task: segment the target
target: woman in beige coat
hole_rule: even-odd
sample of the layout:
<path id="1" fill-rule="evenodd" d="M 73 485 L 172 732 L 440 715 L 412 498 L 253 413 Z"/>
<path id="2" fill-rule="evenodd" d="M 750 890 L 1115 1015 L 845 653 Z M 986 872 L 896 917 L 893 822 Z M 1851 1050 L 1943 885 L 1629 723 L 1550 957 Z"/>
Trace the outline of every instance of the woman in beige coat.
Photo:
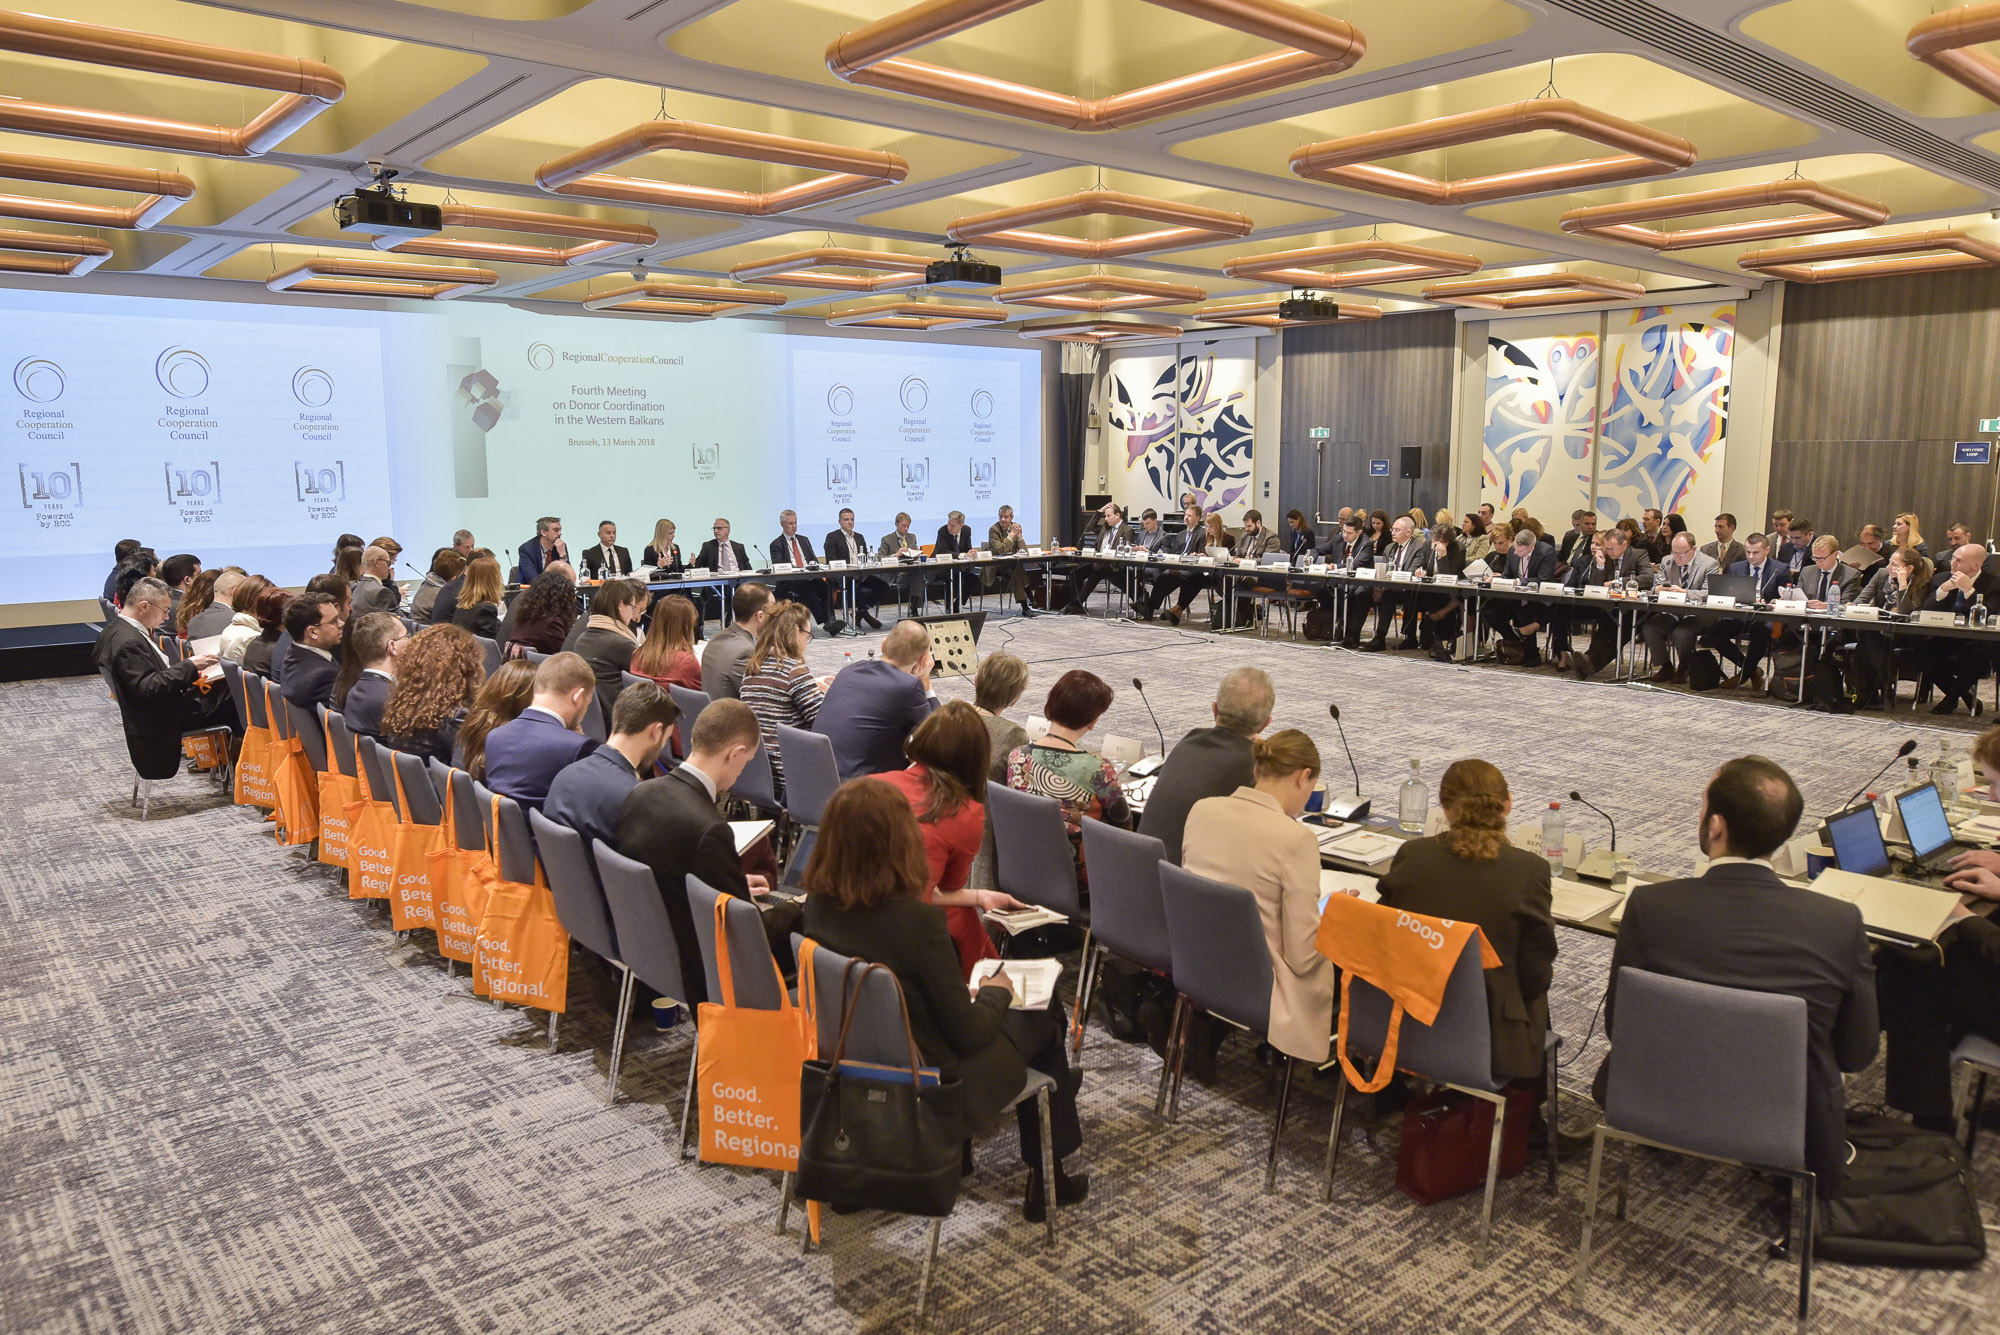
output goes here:
<path id="1" fill-rule="evenodd" d="M 1268 1042 L 1289 1057 L 1316 1063 L 1328 1060 L 1334 1013 L 1336 975 L 1332 964 L 1314 948 L 1319 919 L 1320 858 L 1314 831 L 1297 821 L 1320 773 L 1320 758 L 1312 740 L 1300 730 L 1285 730 L 1254 744 L 1255 784 L 1197 802 L 1190 812 L 1183 841 L 1183 867 L 1190 872 L 1244 888 L 1257 897 L 1273 971 Z"/>

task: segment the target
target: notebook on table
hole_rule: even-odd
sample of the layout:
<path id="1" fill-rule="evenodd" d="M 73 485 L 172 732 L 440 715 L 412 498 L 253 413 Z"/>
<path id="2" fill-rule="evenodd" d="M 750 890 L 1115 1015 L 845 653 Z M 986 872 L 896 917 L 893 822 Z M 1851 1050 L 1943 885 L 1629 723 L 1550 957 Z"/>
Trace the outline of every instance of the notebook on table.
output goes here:
<path id="1" fill-rule="evenodd" d="M 1835 868 L 1823 872 L 1810 884 L 1810 890 L 1852 903 L 1860 910 L 1868 933 L 1911 943 L 1931 942 L 1951 921 L 1960 897 L 1952 892 L 1906 881 L 1858 874 Z"/>

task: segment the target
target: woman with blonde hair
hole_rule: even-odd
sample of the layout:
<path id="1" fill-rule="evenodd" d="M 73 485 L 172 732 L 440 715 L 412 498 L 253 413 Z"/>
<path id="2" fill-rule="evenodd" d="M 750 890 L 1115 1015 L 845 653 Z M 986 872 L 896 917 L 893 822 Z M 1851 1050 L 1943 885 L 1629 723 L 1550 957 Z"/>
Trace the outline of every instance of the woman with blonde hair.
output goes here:
<path id="1" fill-rule="evenodd" d="M 1233 543 L 1226 526 L 1219 513 L 1210 513 L 1205 520 L 1207 535 L 1206 546 L 1211 547 L 1219 546 L 1232 547 Z"/>
<path id="2" fill-rule="evenodd" d="M 1268 1042 L 1288 1057 L 1318 1064 L 1328 1059 L 1333 1028 L 1336 973 L 1331 962 L 1316 951 L 1315 940 L 1319 921 L 1320 857 L 1313 829 L 1297 820 L 1318 780 L 1321 757 L 1308 734 L 1289 728 L 1253 743 L 1254 784 L 1196 802 L 1189 813 L 1182 844 L 1182 864 L 1187 871 L 1248 889 L 1257 899 L 1273 973 Z M 1214 1049 L 1189 1032 L 1190 1058 L 1195 1066 L 1212 1065 Z"/>
<path id="3" fill-rule="evenodd" d="M 675 541 L 677 529 L 673 521 L 662 517 L 656 523 L 651 543 L 643 550 L 642 564 L 657 568 L 660 572 L 670 574 L 682 572 L 685 568 L 680 551 Z"/>
<path id="4" fill-rule="evenodd" d="M 1892 526 L 1893 545 L 1898 548 L 1910 548 L 1923 557 L 1936 560 L 1921 534 L 1918 515 L 1907 512 L 1897 515 Z"/>
<path id="5" fill-rule="evenodd" d="M 775 795 L 784 797 L 784 768 L 776 731 L 779 724 L 810 731 L 824 699 L 825 682 L 813 676 L 804 660 L 812 625 L 810 612 L 802 602 L 779 603 L 761 629 L 746 661 L 739 697 L 755 713 L 772 771 Z"/>
<path id="6" fill-rule="evenodd" d="M 1513 804 L 1504 775 L 1488 761 L 1468 758 L 1449 766 L 1439 784 L 1439 801 L 1450 828 L 1438 837 L 1406 840 L 1378 885 L 1381 903 L 1399 910 L 1476 924 L 1500 958 L 1500 968 L 1484 970 L 1491 1031 L 1493 1073 L 1496 1079 L 1532 1081 L 1542 1077 L 1548 1018 L 1547 998 L 1557 948 L 1552 915 L 1551 870 L 1546 860 L 1510 843 L 1507 823 Z"/>

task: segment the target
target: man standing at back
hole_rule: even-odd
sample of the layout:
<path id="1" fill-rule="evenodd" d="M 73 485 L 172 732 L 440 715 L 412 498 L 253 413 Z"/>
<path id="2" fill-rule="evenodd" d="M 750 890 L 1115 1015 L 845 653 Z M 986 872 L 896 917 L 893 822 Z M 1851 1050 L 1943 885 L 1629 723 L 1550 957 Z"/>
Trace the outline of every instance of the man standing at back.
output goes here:
<path id="1" fill-rule="evenodd" d="M 841 780 L 903 769 L 906 763 L 902 747 L 910 734 L 939 704 L 930 682 L 934 663 L 930 634 L 920 621 L 900 621 L 883 640 L 880 660 L 856 661 L 840 671 L 829 686 L 813 729 L 830 738 Z"/>
<path id="2" fill-rule="evenodd" d="M 1268 725 L 1275 706 L 1275 690 L 1269 675 L 1261 669 L 1245 666 L 1233 670 L 1222 679 L 1211 707 L 1215 726 L 1190 730 L 1173 748 L 1157 776 L 1138 831 L 1161 840 L 1168 860 L 1180 864 L 1184 829 L 1192 805 L 1203 798 L 1226 795 L 1255 782 L 1252 742 Z"/>
<path id="3" fill-rule="evenodd" d="M 1771 858 L 1792 834 L 1804 809 L 1799 791 L 1783 768 L 1758 755 L 1731 759 L 1715 772 L 1705 791 L 1699 829 L 1700 850 L 1712 861 L 1702 877 L 1639 886 L 1631 892 L 1611 963 L 1611 982 L 1604 1001 L 1605 1031 L 1613 1034 L 1619 969 L 1627 967 L 1718 986 L 1802 997 L 1808 1009 L 1806 1160 L 1826 1195 L 1838 1194 L 1845 1155 L 1843 1073 L 1862 1071 L 1875 1059 L 1879 1029 L 1874 970 L 1860 912 L 1852 904 L 1783 883 L 1772 868 Z M 1602 1104 L 1613 1054 L 1600 1066 L 1593 1092 Z"/>
<path id="4" fill-rule="evenodd" d="M 769 890 L 767 878 L 744 874 L 730 827 L 717 810 L 717 796 L 730 789 L 761 742 L 758 720 L 748 706 L 734 699 L 718 699 L 701 713 L 691 730 L 688 758 L 670 774 L 638 783 L 626 798 L 618 822 L 616 848 L 621 854 L 651 867 L 674 934 L 687 995 L 676 999 L 696 1006 L 708 1000 L 705 971 L 685 884 L 691 874 L 718 892 L 746 899 Z"/>
<path id="5" fill-rule="evenodd" d="M 733 597 L 733 622 L 710 641 L 701 658 L 702 688 L 712 701 L 739 698 L 747 658 L 761 629 L 776 604 L 771 590 L 763 584 L 747 582 L 738 586 Z"/>
<path id="6" fill-rule="evenodd" d="M 532 700 L 517 718 L 492 730 L 486 741 L 486 783 L 489 788 L 535 810 L 542 807 L 552 781 L 561 770 L 595 748 L 597 743 L 579 730 L 586 709 L 596 708 L 596 676 L 589 663 L 575 653 L 559 652 L 544 660 L 535 671 Z"/>

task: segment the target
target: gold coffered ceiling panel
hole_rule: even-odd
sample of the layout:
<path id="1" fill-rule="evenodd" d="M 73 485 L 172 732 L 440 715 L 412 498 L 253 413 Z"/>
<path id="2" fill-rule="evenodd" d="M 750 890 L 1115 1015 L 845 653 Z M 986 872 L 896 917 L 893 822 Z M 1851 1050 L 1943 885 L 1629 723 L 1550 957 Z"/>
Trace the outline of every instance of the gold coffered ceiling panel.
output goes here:
<path id="1" fill-rule="evenodd" d="M 429 159 L 424 166 L 442 174 L 532 185 L 538 165 L 660 116 L 661 89 L 618 80 L 594 79 L 571 87 L 486 131 Z M 1011 151 L 855 122 L 668 89 L 665 94 L 666 117 L 898 154 L 911 164 L 904 186 L 1012 159 Z M 729 190 L 768 191 L 824 175 L 818 171 L 698 153 L 664 153 L 641 156 L 620 164 L 617 173 Z M 663 211 L 648 211 L 646 217 L 668 235 Z M 884 185 L 882 193 L 889 197 L 899 187 Z"/>
<path id="2" fill-rule="evenodd" d="M 101 273 L 144 269 L 183 248 L 191 238 L 169 230 L 169 224 L 155 230 L 139 231 L 82 228 L 77 226 L 5 217 L 0 219 L 0 229 L 8 232 L 37 233 L 60 237 L 86 237 L 110 247 L 110 256 L 92 265 L 90 270 Z"/>
<path id="3" fill-rule="evenodd" d="M 1099 98 L 1273 51 L 1273 43 L 1135 0 L 1043 0 L 1028 8 L 910 51 L 912 59 L 1079 96 Z M 863 0 L 850 4 L 815 4 L 805 0 L 738 0 L 671 35 L 668 49 L 698 60 L 844 87 L 826 68 L 823 52 L 835 37 L 908 8 L 908 0 Z M 1356 70 L 1376 71 L 1507 38 L 1524 31 L 1533 21 L 1526 12 L 1500 0 L 1438 0 L 1420 5 L 1407 0 L 1297 0 L 1304 7 L 1352 23 L 1364 36 L 1368 50 Z M 788 40 L 775 48 L 770 36 L 780 31 Z"/>
<path id="4" fill-rule="evenodd" d="M 1552 80 L 1564 97 L 1694 142 L 1703 162 L 1790 149 L 1819 137 L 1811 126 L 1644 59 L 1620 54 L 1587 54 L 1557 59 Z M 1549 63 L 1544 62 L 1382 97 L 1192 141 L 1174 148 L 1176 154 L 1202 161 L 1289 177 L 1288 156 L 1302 145 L 1531 99 L 1551 79 Z M 1537 132 L 1406 155 L 1376 164 L 1440 179 L 1475 177 L 1527 167 L 1558 164 L 1602 153 L 1570 136 L 1552 132 Z M 1679 182 L 1679 176 L 1654 179 Z"/>
<path id="5" fill-rule="evenodd" d="M 480 264 L 428 257 L 387 254 L 367 246 L 362 237 L 363 244 L 317 246 L 288 244 L 251 243 L 202 271 L 205 277 L 253 282 L 261 285 L 272 276 L 316 260 L 340 259 L 380 265 L 417 265 L 429 268 L 463 268 L 467 274 L 495 273 L 502 285 L 536 278 L 546 282 L 550 270 L 529 265 L 509 264 Z"/>
<path id="6" fill-rule="evenodd" d="M 805 230 L 764 237 L 721 248 L 677 257 L 656 266 L 671 271 L 726 276 L 731 268 L 773 260 L 786 255 L 828 247 L 863 252 L 877 252 L 899 255 L 920 253 L 935 258 L 943 258 L 942 250 L 858 234 Z M 754 286 L 786 288 L 788 284 L 768 276 L 744 280 Z M 851 294 L 842 299 L 852 302 Z"/>
<path id="7" fill-rule="evenodd" d="M 1468 253 L 1481 259 L 1483 269 L 1499 264 L 1518 264 L 1547 259 L 1547 252 L 1492 242 L 1482 239 L 1430 229 L 1392 224 L 1293 234 L 1273 239 L 1251 238 L 1171 255 L 1174 265 L 1220 273 L 1225 265 L 1242 257 L 1361 242 L 1371 239 L 1434 250 Z M 1277 284 L 1245 282 L 1239 291 L 1268 291 Z M 1380 261 L 1362 260 L 1342 268 L 1378 268 Z M 1209 284 L 1218 296 L 1229 290 L 1220 282 Z"/>
<path id="8" fill-rule="evenodd" d="M 154 169 L 182 174 L 194 182 L 195 194 L 171 214 L 167 227 L 203 227 L 221 224 L 297 178 L 297 171 L 265 161 L 176 154 L 155 150 L 15 134 L 0 134 L 0 153 L 70 158 L 121 167 Z M 131 199 L 99 190 L 24 181 L 0 180 L 0 191 L 92 204 L 128 204 Z"/>
<path id="9" fill-rule="evenodd" d="M 1887 102 L 1923 117 L 1945 118 L 1984 115 L 1996 110 L 1991 102 L 1910 56 L 1904 45 L 1910 28 L 1930 15 L 1960 7 L 1956 0 L 1780 0 L 1747 16 L 1741 23 L 1742 34 L 1863 89 Z"/>
<path id="10" fill-rule="evenodd" d="M 1086 167 L 1077 167 L 984 186 L 966 192 L 861 217 L 863 224 L 942 237 L 948 225 L 959 218 L 1013 208 L 1097 188 L 1207 209 L 1248 214 L 1259 230 L 1312 223 L 1327 218 L 1328 209 L 1265 197 L 1256 197 L 1158 177 Z M 1100 213 L 1087 217 L 1037 225 L 1039 229 L 1060 235 L 1104 239 L 1160 230 L 1163 223 Z M 974 241 L 974 250 L 999 245 Z"/>
<path id="11" fill-rule="evenodd" d="M 654 228 L 661 236 L 661 245 L 671 240 L 693 240 L 731 230 L 732 220 L 691 215 L 671 215 L 632 208 L 622 208 L 551 196 L 523 196 L 457 190 L 452 193 L 458 203 L 481 208 L 533 212 L 557 221 L 569 217 L 637 224 Z M 368 233 L 344 233 L 335 225 L 330 206 L 316 210 L 287 229 L 294 236 L 349 245 L 370 245 Z M 410 196 L 434 203 L 442 203 L 442 192 L 432 187 L 417 187 Z M 519 234 L 479 230 L 480 239 L 521 240 Z M 447 236 L 467 230 L 447 228 Z"/>
<path id="12" fill-rule="evenodd" d="M 323 62 L 337 71 L 347 83 L 347 96 L 272 149 L 280 154 L 338 154 L 433 101 L 486 66 L 484 58 L 475 55 L 167 0 L 62 0 L 59 17 Z M 0 90 L 25 99 L 191 121 L 241 125 L 273 100 L 259 91 L 184 78 L 0 51 Z"/>

